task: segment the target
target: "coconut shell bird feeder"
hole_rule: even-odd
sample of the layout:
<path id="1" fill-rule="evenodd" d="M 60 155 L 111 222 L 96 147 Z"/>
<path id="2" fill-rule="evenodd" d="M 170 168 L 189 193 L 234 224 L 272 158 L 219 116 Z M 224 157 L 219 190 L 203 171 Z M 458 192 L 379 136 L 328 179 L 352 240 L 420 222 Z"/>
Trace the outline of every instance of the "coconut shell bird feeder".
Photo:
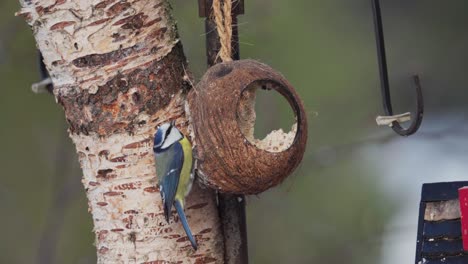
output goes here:
<path id="1" fill-rule="evenodd" d="M 280 183 L 297 168 L 303 157 L 307 140 L 307 123 L 306 116 L 302 102 L 292 85 L 279 73 L 268 66 L 254 60 L 240 60 L 221 63 L 209 68 L 195 88 L 190 91 L 187 99 L 189 115 L 193 132 L 193 138 L 195 147 L 194 154 L 197 160 L 197 172 L 201 182 L 221 192 L 237 194 L 258 194 Z M 296 118 L 296 122 L 288 134 L 281 131 L 272 131 L 264 140 L 255 139 L 253 135 L 255 120 L 255 89 L 276 90 L 286 99 L 293 110 Z"/>

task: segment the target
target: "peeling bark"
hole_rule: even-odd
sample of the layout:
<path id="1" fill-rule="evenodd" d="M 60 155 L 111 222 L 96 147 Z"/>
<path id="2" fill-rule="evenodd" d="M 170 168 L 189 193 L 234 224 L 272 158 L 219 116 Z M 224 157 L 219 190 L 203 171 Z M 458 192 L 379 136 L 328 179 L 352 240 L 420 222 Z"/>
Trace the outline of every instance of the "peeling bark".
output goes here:
<path id="1" fill-rule="evenodd" d="M 79 1 L 63 0 L 21 0 L 22 8 L 18 15 L 23 16 L 32 27 L 38 46 L 44 57 L 44 61 L 53 81 L 56 100 L 63 106 L 66 118 L 70 126 L 69 133 L 76 147 L 83 172 L 83 183 L 88 197 L 89 209 L 93 217 L 98 263 L 223 263 L 224 245 L 217 208 L 215 194 L 210 190 L 196 186 L 187 199 L 186 213 L 193 232 L 199 244 L 199 250 L 194 253 L 177 217 L 169 225 L 165 221 L 156 179 L 152 146 L 152 137 L 158 124 L 171 120 L 177 120 L 178 125 L 186 135 L 190 134 L 187 118 L 184 111 L 186 91 L 191 88 L 185 73 L 186 64 L 181 44 L 178 39 L 174 21 L 170 18 L 170 8 L 166 0 L 107 0 L 99 1 L 83 0 Z"/>

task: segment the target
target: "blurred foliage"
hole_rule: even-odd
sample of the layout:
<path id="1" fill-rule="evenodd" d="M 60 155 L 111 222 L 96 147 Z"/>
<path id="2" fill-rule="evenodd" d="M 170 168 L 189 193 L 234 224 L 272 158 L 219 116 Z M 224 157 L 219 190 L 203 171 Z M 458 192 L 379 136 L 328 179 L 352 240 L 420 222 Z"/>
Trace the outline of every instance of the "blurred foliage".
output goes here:
<path id="1" fill-rule="evenodd" d="M 372 162 L 366 162 L 353 147 L 343 151 L 333 151 L 336 146 L 350 145 L 378 132 L 392 133 L 386 128 L 375 128 L 374 118 L 381 111 L 371 9 L 369 0 L 305 0 L 291 1 L 269 0 L 246 0 L 246 14 L 239 17 L 239 24 L 241 57 L 257 59 L 281 71 L 296 88 L 303 99 L 308 112 L 310 130 L 308 147 L 301 167 L 279 187 L 248 199 L 248 232 L 251 263 L 344 263 L 374 264 L 380 262 L 383 229 L 399 206 L 382 192 Z M 87 212 L 87 202 L 80 181 L 80 173 L 73 146 L 66 136 L 66 127 L 62 111 L 50 95 L 35 95 L 30 90 L 31 83 L 38 81 L 38 64 L 33 36 L 25 21 L 12 15 L 20 8 L 16 0 L 1 0 L 0 5 L 0 74 L 2 92 L 0 96 L 1 146 L 0 158 L 2 169 L 0 180 L 0 224 L 3 228 L 3 237 L 0 241 L 0 263 L 95 263 L 91 217 Z M 468 65 L 464 48 L 468 42 L 468 35 L 464 33 L 468 3 L 464 0 L 441 1 L 382 1 L 392 92 L 397 110 L 411 108 L 414 97 L 409 77 L 414 72 L 422 73 L 427 114 L 463 106 L 467 93 L 462 87 L 468 77 L 464 72 Z M 193 72 L 199 79 L 205 70 L 204 22 L 198 15 L 196 1 L 172 0 L 181 38 Z M 275 125 L 288 128 L 290 111 L 282 99 L 259 98 L 257 105 L 259 116 L 257 127 L 263 131 Z"/>

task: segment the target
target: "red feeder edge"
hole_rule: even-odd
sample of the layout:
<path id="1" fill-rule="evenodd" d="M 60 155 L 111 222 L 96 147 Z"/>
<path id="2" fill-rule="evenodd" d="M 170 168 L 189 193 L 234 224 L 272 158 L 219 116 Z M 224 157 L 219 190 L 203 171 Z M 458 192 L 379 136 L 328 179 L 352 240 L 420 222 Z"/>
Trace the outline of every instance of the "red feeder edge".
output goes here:
<path id="1" fill-rule="evenodd" d="M 458 188 L 459 196 L 460 210 L 461 222 L 461 226 L 463 245 L 463 249 L 468 252 L 468 186 L 466 186 L 459 189 Z"/>

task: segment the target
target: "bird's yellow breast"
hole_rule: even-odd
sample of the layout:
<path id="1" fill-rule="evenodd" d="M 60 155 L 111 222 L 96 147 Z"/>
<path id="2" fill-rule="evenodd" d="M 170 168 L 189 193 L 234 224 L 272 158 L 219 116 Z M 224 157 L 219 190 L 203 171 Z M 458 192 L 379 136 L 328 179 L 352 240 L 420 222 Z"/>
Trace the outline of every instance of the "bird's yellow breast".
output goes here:
<path id="1" fill-rule="evenodd" d="M 182 207 L 184 204 L 184 199 L 190 190 L 192 182 L 191 174 L 192 170 L 193 159 L 192 152 L 192 148 L 191 144 L 186 137 L 185 137 L 178 142 L 182 145 L 184 156 L 184 160 L 182 168 L 180 175 L 179 182 L 176 193 L 175 199 L 181 201 Z"/>

